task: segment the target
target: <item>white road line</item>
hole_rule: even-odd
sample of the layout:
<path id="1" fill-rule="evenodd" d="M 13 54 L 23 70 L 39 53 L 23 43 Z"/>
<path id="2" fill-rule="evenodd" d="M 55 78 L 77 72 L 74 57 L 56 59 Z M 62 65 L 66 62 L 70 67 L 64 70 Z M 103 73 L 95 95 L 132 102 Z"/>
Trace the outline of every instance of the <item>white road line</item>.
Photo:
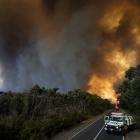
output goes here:
<path id="1" fill-rule="evenodd" d="M 74 135 L 67 140 L 70 140 L 76 136 L 80 133 L 85 130 L 92 125 L 93 125 L 97 122 L 103 118 L 104 117 L 100 117 L 100 118 L 87 126 L 83 129 L 79 131 Z"/>
<path id="2" fill-rule="evenodd" d="M 93 140 L 96 140 L 104 128 L 104 124 L 103 126 L 98 133 Z"/>
<path id="3" fill-rule="evenodd" d="M 125 140 L 125 137 L 123 135 L 123 140 Z"/>

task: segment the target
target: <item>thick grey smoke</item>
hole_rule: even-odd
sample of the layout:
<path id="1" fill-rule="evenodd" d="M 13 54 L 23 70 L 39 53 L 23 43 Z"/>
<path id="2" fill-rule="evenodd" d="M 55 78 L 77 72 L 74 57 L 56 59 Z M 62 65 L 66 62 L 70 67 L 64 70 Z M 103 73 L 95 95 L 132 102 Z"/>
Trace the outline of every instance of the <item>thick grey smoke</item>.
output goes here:
<path id="1" fill-rule="evenodd" d="M 140 21 L 139 17 L 140 7 L 139 1 L 135 0 L 127 0 L 123 1 L 107 0 L 106 2 L 102 0 L 99 2 L 96 0 L 33 0 L 20 0 L 22 1 L 14 0 L 9 1 L 7 0 L 0 0 L 0 70 L 2 70 L 0 77 L 3 81 L 2 88 L 1 90 L 24 90 L 36 84 L 50 88 L 53 87 L 57 87 L 64 91 L 77 88 L 81 88 L 86 89 L 92 73 L 101 77 L 106 77 L 114 75 L 117 70 L 116 66 L 111 63 L 106 61 L 106 57 L 117 48 L 125 54 L 133 50 L 139 51 L 139 45 L 138 38 L 140 34 L 140 29 L 138 26 Z"/>

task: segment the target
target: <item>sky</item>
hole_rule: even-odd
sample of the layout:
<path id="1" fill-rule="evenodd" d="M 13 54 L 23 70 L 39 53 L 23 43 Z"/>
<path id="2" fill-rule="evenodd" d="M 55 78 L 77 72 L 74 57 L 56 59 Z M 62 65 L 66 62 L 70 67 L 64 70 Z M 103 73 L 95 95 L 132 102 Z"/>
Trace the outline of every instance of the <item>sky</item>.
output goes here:
<path id="1" fill-rule="evenodd" d="M 0 0 L 0 89 L 5 91 L 9 90 L 18 91 L 26 90 L 36 84 L 49 88 L 57 87 L 64 92 L 75 89 L 83 89 L 88 91 L 92 94 L 96 94 L 104 98 L 110 99 L 114 102 L 116 99 L 116 94 L 115 89 L 124 77 L 124 73 L 129 67 L 134 66 L 139 63 L 140 46 L 140 29 L 139 25 L 140 21 L 140 4 L 139 0 L 84 0 L 15 0 Z"/>

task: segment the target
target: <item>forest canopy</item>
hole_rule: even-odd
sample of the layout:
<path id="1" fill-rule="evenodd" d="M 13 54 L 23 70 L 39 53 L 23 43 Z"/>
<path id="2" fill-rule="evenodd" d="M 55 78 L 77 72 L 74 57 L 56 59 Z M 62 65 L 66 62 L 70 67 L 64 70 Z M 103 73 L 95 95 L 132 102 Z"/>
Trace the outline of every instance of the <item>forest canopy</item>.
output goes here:
<path id="1" fill-rule="evenodd" d="M 84 91 L 79 90 L 69 91 L 67 94 L 59 93 L 57 88 L 52 89 L 48 89 L 42 88 L 37 85 L 28 91 L 21 93 L 15 93 L 11 92 L 5 93 L 1 92 L 0 97 L 0 137 L 4 140 L 42 140 L 46 140 L 53 136 L 60 131 L 67 128 L 71 127 L 76 124 L 77 124 L 86 119 L 90 116 L 99 114 L 112 107 L 110 101 L 101 98 L 96 95 L 91 95 Z"/>

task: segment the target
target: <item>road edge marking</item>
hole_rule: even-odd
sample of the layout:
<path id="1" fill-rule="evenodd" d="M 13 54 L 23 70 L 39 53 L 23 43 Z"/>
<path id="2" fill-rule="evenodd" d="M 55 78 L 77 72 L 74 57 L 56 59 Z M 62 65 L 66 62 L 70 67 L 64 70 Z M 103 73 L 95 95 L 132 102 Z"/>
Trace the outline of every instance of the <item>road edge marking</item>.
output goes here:
<path id="1" fill-rule="evenodd" d="M 82 129 L 80 130 L 75 134 L 68 139 L 69 140 L 70 140 L 79 134 L 83 131 L 85 130 L 92 125 L 93 125 L 97 122 L 103 118 L 103 116 L 101 117 L 88 125 Z"/>
<path id="2" fill-rule="evenodd" d="M 105 126 L 104 124 L 103 126 L 94 138 L 93 140 L 96 140 L 104 128 Z"/>

